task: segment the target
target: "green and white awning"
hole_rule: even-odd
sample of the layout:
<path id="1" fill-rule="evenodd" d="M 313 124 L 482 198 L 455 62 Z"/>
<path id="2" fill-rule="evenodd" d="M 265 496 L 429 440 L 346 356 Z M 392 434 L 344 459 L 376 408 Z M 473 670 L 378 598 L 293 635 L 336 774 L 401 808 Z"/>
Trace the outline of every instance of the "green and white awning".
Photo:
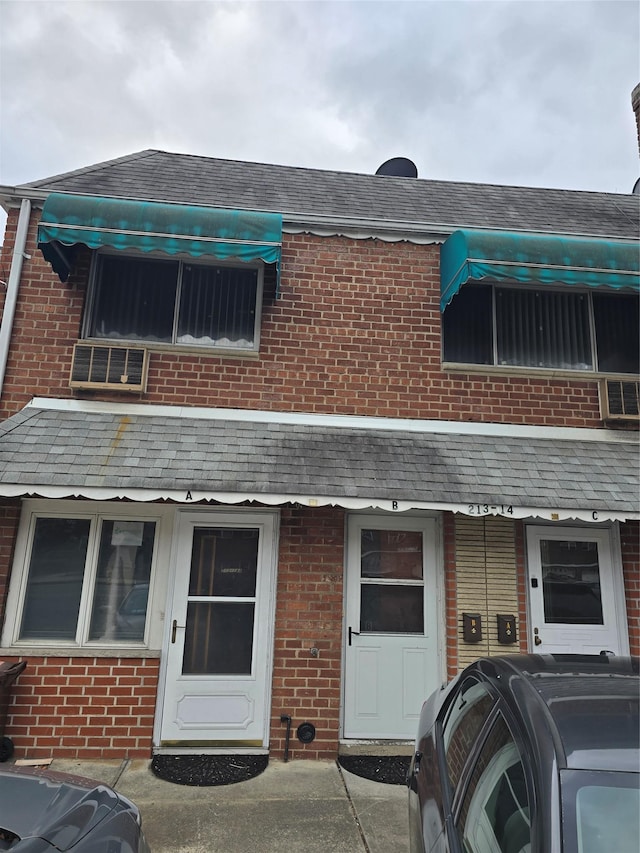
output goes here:
<path id="1" fill-rule="evenodd" d="M 280 214 L 241 210 L 230 210 L 186 205 L 79 195 L 52 193 L 45 201 L 38 229 L 38 246 L 61 280 L 67 280 L 73 261 L 74 248 L 80 243 L 94 249 L 105 247 L 126 251 L 154 252 L 158 251 L 172 255 L 187 254 L 193 257 L 209 256 L 219 260 L 262 261 L 279 265 L 282 240 L 282 218 Z"/>
<path id="2" fill-rule="evenodd" d="M 443 311 L 467 281 L 486 279 L 536 285 L 558 284 L 633 290 L 640 293 L 640 247 L 638 242 L 563 236 L 477 230 L 457 230 L 443 244 L 441 250 L 441 310 Z"/>

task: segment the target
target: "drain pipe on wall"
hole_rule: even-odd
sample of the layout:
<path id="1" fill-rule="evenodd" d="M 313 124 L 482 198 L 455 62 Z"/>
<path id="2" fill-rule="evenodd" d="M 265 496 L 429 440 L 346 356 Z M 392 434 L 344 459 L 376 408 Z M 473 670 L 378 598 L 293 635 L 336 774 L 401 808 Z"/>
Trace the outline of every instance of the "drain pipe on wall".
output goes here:
<path id="1" fill-rule="evenodd" d="M 12 260 L 5 298 L 4 307 L 0 329 L 0 397 L 2 393 L 9 352 L 13 323 L 23 262 L 25 257 L 31 257 L 25 255 L 25 251 L 31 210 L 31 203 L 29 199 L 22 199 Z"/>

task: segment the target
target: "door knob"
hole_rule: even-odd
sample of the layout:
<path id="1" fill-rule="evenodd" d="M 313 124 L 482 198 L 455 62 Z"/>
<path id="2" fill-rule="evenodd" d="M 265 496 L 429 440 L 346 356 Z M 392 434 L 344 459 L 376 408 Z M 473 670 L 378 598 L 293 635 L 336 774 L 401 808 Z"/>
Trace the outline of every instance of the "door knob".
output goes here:
<path id="1" fill-rule="evenodd" d="M 542 640 L 539 635 L 539 632 L 537 627 L 535 627 L 534 630 L 534 644 L 537 646 L 542 644 Z"/>
<path id="2" fill-rule="evenodd" d="M 349 626 L 348 631 L 348 645 L 351 646 L 352 644 L 352 636 L 359 636 L 360 634 L 361 633 L 354 630 Z"/>

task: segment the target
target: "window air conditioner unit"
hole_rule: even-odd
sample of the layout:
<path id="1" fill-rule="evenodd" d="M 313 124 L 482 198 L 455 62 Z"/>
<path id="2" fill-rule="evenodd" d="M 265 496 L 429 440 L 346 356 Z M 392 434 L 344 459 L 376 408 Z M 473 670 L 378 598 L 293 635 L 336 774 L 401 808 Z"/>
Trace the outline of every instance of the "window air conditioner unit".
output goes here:
<path id="1" fill-rule="evenodd" d="M 106 389 L 135 392 L 142 392 L 146 390 L 149 352 L 143 348 L 130 348 L 79 343 L 74 345 L 73 359 L 69 384 L 71 388 L 86 389 Z"/>
<path id="2" fill-rule="evenodd" d="M 640 381 L 614 380 L 603 380 L 601 384 L 601 413 L 604 421 L 640 421 Z"/>

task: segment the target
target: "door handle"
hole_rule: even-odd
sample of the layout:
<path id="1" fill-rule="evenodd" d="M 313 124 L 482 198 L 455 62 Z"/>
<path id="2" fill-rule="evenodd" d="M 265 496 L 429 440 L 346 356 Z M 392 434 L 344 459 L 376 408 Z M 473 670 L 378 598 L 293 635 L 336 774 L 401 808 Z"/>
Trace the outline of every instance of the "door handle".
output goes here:
<path id="1" fill-rule="evenodd" d="M 177 620 L 174 619 L 172 625 L 171 640 L 171 642 L 173 645 L 176 641 L 176 632 L 178 628 L 184 629 L 187 626 L 180 626 L 177 624 Z"/>
<path id="2" fill-rule="evenodd" d="M 416 751 L 410 764 L 406 777 L 406 783 L 408 788 L 414 792 L 417 792 L 417 779 L 420 769 L 420 763 L 422 759 L 422 754 L 420 751 Z"/>
<path id="3" fill-rule="evenodd" d="M 348 631 L 348 645 L 351 646 L 352 644 L 352 636 L 359 636 L 360 634 L 361 633 L 354 630 L 349 626 Z"/>
<path id="4" fill-rule="evenodd" d="M 537 627 L 536 626 L 533 630 L 534 634 L 534 643 L 536 646 L 541 645 L 543 641 L 542 640 L 539 635 L 539 632 Z"/>

